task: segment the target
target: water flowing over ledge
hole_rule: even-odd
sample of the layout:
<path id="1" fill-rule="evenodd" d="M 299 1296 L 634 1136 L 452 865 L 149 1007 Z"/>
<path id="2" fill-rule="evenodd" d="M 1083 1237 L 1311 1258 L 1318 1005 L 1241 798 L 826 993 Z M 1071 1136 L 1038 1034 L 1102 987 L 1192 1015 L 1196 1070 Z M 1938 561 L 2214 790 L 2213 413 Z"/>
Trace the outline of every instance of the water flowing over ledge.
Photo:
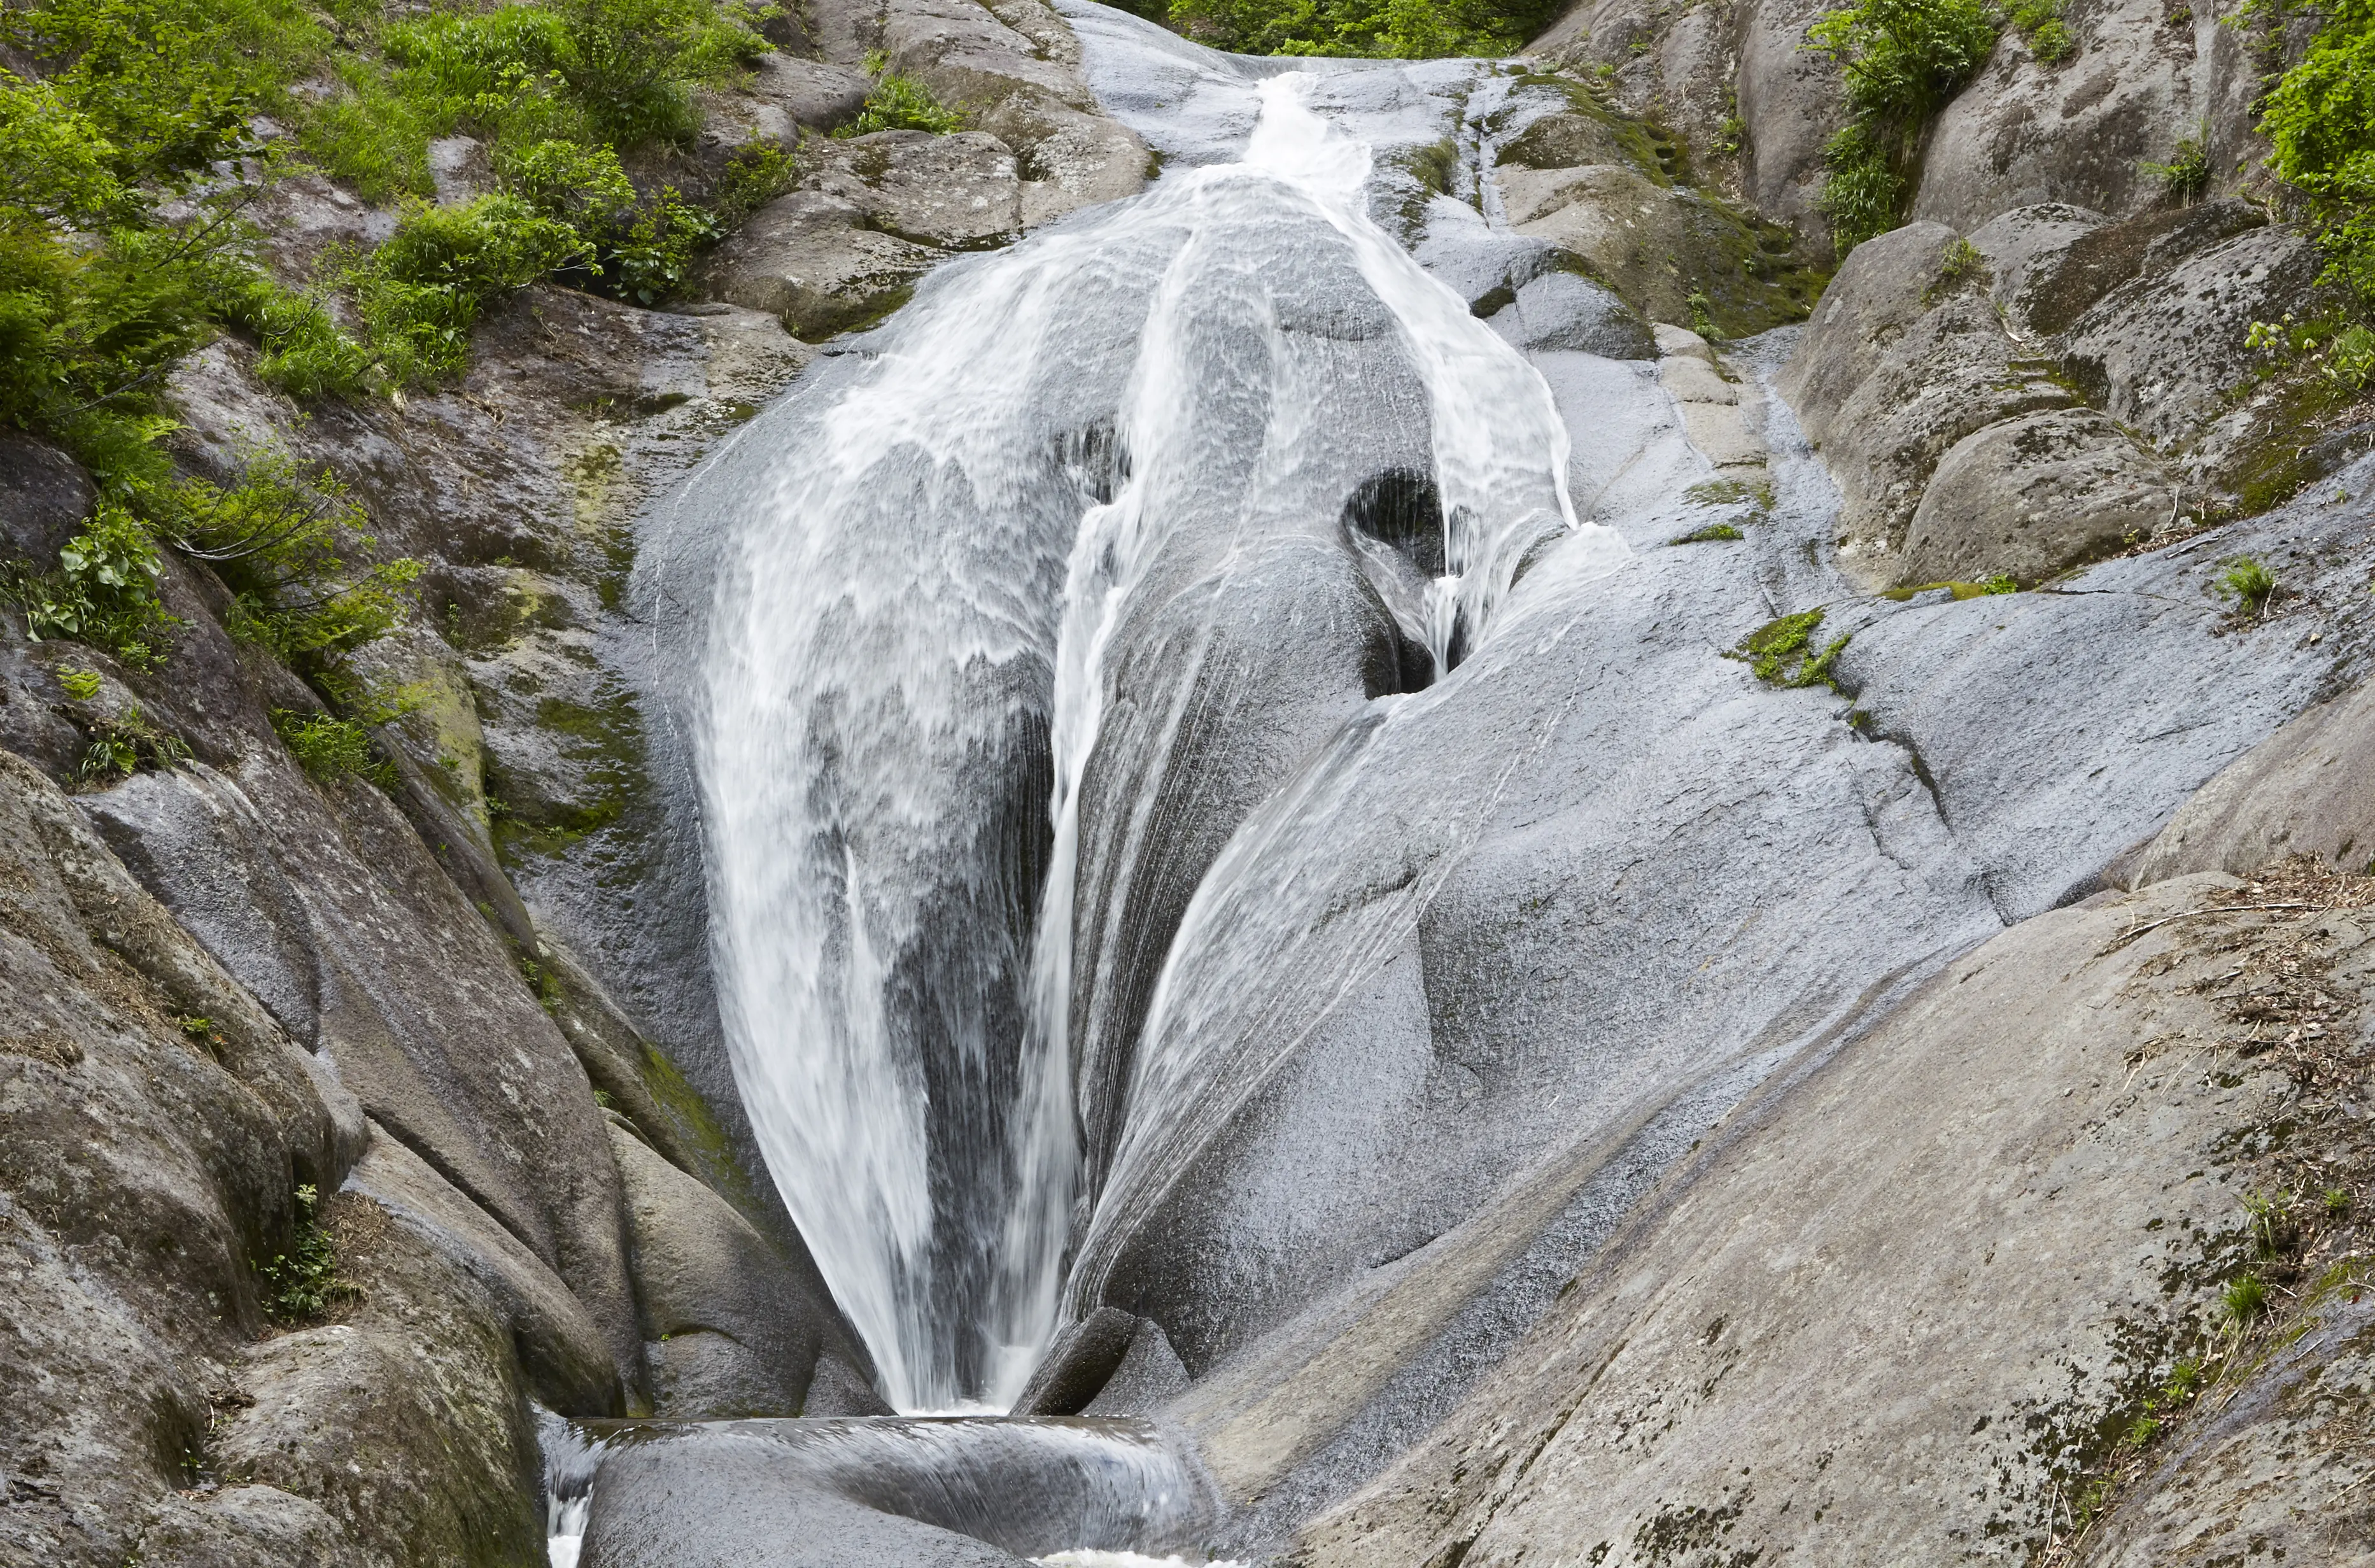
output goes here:
<path id="1" fill-rule="evenodd" d="M 837 1298 L 869 1344 L 886 1397 L 905 1411 L 1007 1409 L 1056 1329 L 1063 1270 L 1118 1145 L 1161 1136 L 1162 1102 L 1094 1105 L 1082 1149 L 1074 1099 L 1082 1018 L 1075 949 L 1082 796 L 1093 769 L 1143 772 L 1137 832 L 1188 712 L 1137 713 L 1117 741 L 1109 712 L 1117 633 L 1176 597 L 1187 560 L 1218 601 L 1318 549 L 1354 564 L 1344 584 L 1385 613 L 1375 698 L 1429 684 L 1484 643 L 1530 550 L 1576 532 L 1566 429 L 1541 376 L 1369 218 L 1370 149 L 1314 114 L 1302 74 L 1258 82 L 1259 120 L 1239 160 L 1178 171 L 1145 196 L 934 277 L 889 326 L 850 344 L 748 430 L 703 480 L 693 502 L 731 527 L 710 635 L 696 750 L 704 803 L 719 996 L 737 1076 L 774 1177 Z M 1169 653 L 1192 666 L 1208 639 L 1192 628 Z M 1613 536 L 1592 528 L 1598 570 L 1623 557 Z"/>

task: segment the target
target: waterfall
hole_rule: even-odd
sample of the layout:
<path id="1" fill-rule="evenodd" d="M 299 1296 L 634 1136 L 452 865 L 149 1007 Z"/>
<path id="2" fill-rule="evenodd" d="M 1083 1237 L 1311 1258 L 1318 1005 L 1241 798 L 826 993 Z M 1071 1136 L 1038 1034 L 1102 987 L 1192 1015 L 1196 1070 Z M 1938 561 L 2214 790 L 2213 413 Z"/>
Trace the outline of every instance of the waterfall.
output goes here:
<path id="1" fill-rule="evenodd" d="M 884 1396 L 903 1412 L 1008 1409 L 1057 1328 L 1068 1249 L 1086 1228 L 1074 961 L 1086 780 L 1122 744 L 1156 777 L 1181 720 L 1140 712 L 1116 729 L 1117 654 L 1139 616 L 1194 587 L 1223 601 L 1282 548 L 1345 552 L 1437 678 L 1484 638 L 1531 548 L 1578 526 L 1566 490 L 1566 433 L 1542 378 L 1369 218 L 1362 201 L 1371 149 L 1313 112 L 1305 75 L 1261 82 L 1258 122 L 1239 161 L 1176 171 L 1145 195 L 935 275 L 887 327 L 842 345 L 722 455 L 692 500 L 727 525 L 695 730 L 721 1016 L 738 1082 L 772 1175 L 828 1282 L 874 1356 Z"/>

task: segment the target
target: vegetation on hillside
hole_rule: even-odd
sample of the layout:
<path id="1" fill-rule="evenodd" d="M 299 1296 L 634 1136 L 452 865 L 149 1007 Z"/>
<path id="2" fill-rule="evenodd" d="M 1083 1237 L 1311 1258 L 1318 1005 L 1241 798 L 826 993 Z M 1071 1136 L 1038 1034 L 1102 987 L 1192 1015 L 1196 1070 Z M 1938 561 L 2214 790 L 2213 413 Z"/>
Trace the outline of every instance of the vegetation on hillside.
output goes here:
<path id="1" fill-rule="evenodd" d="M 307 476 L 266 453 L 227 489 L 177 476 L 160 443 L 174 427 L 160 397 L 171 365 L 224 330 L 249 337 L 263 378 L 300 399 L 377 396 L 459 371 L 479 314 L 505 292 L 546 277 L 650 304 L 679 291 L 694 250 L 788 181 L 788 158 L 764 149 L 738 161 L 706 206 L 629 176 L 626 157 L 690 141 L 699 128 L 693 88 L 728 75 L 766 49 L 754 27 L 768 12 L 733 0 L 535 0 L 485 11 L 458 0 L 384 11 L 375 0 L 32 0 L 0 8 L 0 43 L 18 70 L 0 70 L 0 425 L 35 431 L 74 453 L 101 486 L 98 513 L 55 563 L 20 563 L 0 584 L 33 637 L 81 640 L 137 670 L 163 662 L 174 622 L 159 603 L 164 548 L 211 565 L 235 594 L 229 629 L 297 667 L 333 702 L 362 701 L 339 670 L 344 655 L 402 619 L 416 564 L 382 559 L 363 518 L 329 475 Z M 311 167 L 400 212 L 393 235 L 375 247 L 334 250 L 310 278 L 278 279 L 266 268 L 252 213 L 275 182 Z M 497 189 L 465 205 L 431 206 L 429 143 L 457 134 L 485 146 Z"/>
<path id="2" fill-rule="evenodd" d="M 2273 146 L 2271 168 L 2298 197 L 2330 261 L 2324 281 L 2349 296 L 2362 317 L 2375 312 L 2375 0 L 2334 0 L 2321 8 L 2324 22 L 2298 63 L 2286 71 L 2264 101 L 2261 128 Z"/>
<path id="3" fill-rule="evenodd" d="M 1342 55 L 1411 59 L 1455 55 L 1489 55 L 1511 53 L 1548 24 L 1564 7 L 1562 0 L 1171 0 L 1165 14 L 1159 0 L 1147 0 L 1133 8 L 1170 23 L 1191 38 L 1217 48 L 1255 54 Z"/>
<path id="4" fill-rule="evenodd" d="M 1808 46 L 1837 62 L 1845 72 L 1849 123 L 1828 142 L 1821 205 L 1831 219 L 1841 256 L 1864 240 L 1898 226 L 1910 188 L 1911 173 L 1931 120 L 1985 61 L 1998 36 L 1998 16 L 1987 0 L 1859 0 L 1823 15 L 1808 31 Z M 2040 7 L 2035 24 L 2039 32 L 2051 18 Z M 2056 46 L 2066 49 L 2066 33 Z"/>

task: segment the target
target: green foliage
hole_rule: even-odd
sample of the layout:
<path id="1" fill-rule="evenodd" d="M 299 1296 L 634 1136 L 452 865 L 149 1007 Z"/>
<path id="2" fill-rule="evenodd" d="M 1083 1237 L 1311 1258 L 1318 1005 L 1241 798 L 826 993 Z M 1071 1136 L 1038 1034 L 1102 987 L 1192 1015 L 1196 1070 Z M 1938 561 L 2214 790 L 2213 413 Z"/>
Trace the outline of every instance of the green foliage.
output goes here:
<path id="1" fill-rule="evenodd" d="M 265 1284 L 264 1303 L 267 1315 L 283 1324 L 300 1324 L 322 1318 L 334 1303 L 357 1297 L 360 1291 L 338 1275 L 334 1244 L 320 1222 L 318 1191 L 309 1184 L 295 1188 L 296 1221 L 290 1250 L 257 1266 Z"/>
<path id="2" fill-rule="evenodd" d="M 61 549 L 58 569 L 42 574 L 20 570 L 6 589 L 8 597 L 24 612 L 28 637 L 34 642 L 71 639 L 105 650 L 121 663 L 136 669 L 155 668 L 164 660 L 171 631 L 180 623 L 165 610 L 156 592 L 163 565 L 141 524 L 122 504 L 103 499 L 85 532 L 75 536 Z"/>
<path id="3" fill-rule="evenodd" d="M 85 780 L 100 781 L 129 775 L 143 769 L 166 768 L 190 757 L 189 748 L 180 737 L 160 728 L 138 705 L 128 705 L 119 715 L 89 730 L 89 744 L 77 772 Z"/>
<path id="4" fill-rule="evenodd" d="M 2246 618 L 2260 618 L 2279 588 L 2272 571 L 2263 563 L 2250 556 L 2239 556 L 2225 563 L 2226 569 L 2216 581 L 2216 587 L 2223 595 L 2236 600 L 2238 613 Z"/>
<path id="5" fill-rule="evenodd" d="M 2298 63 L 2287 70 L 2263 101 L 2260 129 L 2272 144 L 2271 168 L 2301 196 L 2329 262 L 2323 280 L 2351 292 L 2362 312 L 2375 308 L 2375 0 L 2338 0 L 2323 9 L 2323 25 Z"/>
<path id="6" fill-rule="evenodd" d="M 847 137 L 891 130 L 919 130 L 939 135 L 963 129 L 963 116 L 939 102 L 925 86 L 910 77 L 885 70 L 877 76 L 859 115 L 833 134 L 836 136 Z"/>
<path id="7" fill-rule="evenodd" d="M 287 456 L 272 454 L 251 462 L 238 482 L 227 489 L 196 478 L 182 487 L 173 544 L 183 554 L 210 563 L 234 594 L 226 626 L 233 635 L 317 678 L 336 669 L 339 657 L 386 633 L 408 618 L 420 563 L 408 558 L 360 564 L 379 548 L 346 489 L 326 470 L 310 478 Z"/>
<path id="8" fill-rule="evenodd" d="M 1924 295 L 1925 302 L 1946 296 L 1966 282 L 1983 279 L 1989 272 L 1983 255 L 1965 238 L 1958 238 L 1942 256 L 1937 276 Z"/>
<path id="9" fill-rule="evenodd" d="M 1851 640 L 1851 634 L 1839 636 L 1817 652 L 1813 649 L 1813 636 L 1825 619 L 1825 610 L 1815 609 L 1777 619 L 1743 639 L 1728 656 L 1749 662 L 1753 675 L 1767 684 L 1790 688 L 1821 685 L 1837 690 L 1831 671 L 1836 660 Z"/>
<path id="10" fill-rule="evenodd" d="M 2346 1188 L 2335 1187 L 2327 1189 L 2322 1194 L 2322 1203 L 2326 1215 L 2337 1217 L 2346 1215 L 2353 1207 L 2352 1196 Z"/>
<path id="11" fill-rule="evenodd" d="M 292 756 L 310 776 L 325 783 L 357 775 L 391 789 L 396 781 L 391 765 L 377 758 L 370 731 L 361 723 L 326 713 L 309 713 L 277 708 L 270 716 L 275 729 Z"/>
<path id="12" fill-rule="evenodd" d="M 1996 39 L 1997 20 L 1987 0 L 1858 0 L 1822 15 L 1807 31 L 1808 47 L 1835 60 L 1844 68 L 1850 122 L 1826 144 L 1823 208 L 1833 219 L 1840 253 L 1897 224 L 1913 162 L 1931 118 L 1983 64 Z"/>
<path id="13" fill-rule="evenodd" d="M 2320 374 L 2345 394 L 2354 395 L 2364 390 L 2375 374 L 2375 332 L 2361 324 L 2353 324 L 2335 335 L 2326 347 Z"/>
<path id="14" fill-rule="evenodd" d="M 2267 1306 L 2266 1287 L 2256 1275 L 2247 1273 L 2229 1281 L 2224 1290 L 2221 1304 L 2224 1315 L 2227 1321 L 2239 1328 L 2245 1327 L 2264 1315 Z"/>
<path id="15" fill-rule="evenodd" d="M 2202 136 L 2196 136 L 2180 139 L 2168 163 L 2142 160 L 2138 166 L 2144 173 L 2159 181 L 2166 197 L 2180 206 L 2190 206 L 2207 191 L 2213 173 Z"/>
<path id="16" fill-rule="evenodd" d="M 1686 297 L 1685 303 L 1692 318 L 1692 329 L 1710 342 L 1720 342 L 1723 336 L 1713 318 L 1713 301 L 1703 289 L 1695 289 Z"/>
<path id="17" fill-rule="evenodd" d="M 1751 502 L 1760 513 L 1769 512 L 1775 504 L 1775 495 L 1769 480 L 1760 480 L 1753 483 L 1734 478 L 1720 478 L 1697 482 L 1684 491 L 1684 500 L 1696 504 L 1712 506 Z"/>
<path id="18" fill-rule="evenodd" d="M 1172 0 L 1168 16 L 1173 25 L 1199 41 L 1235 52 L 1262 54 L 1342 55 L 1408 59 L 1510 53 L 1556 16 L 1558 0 Z"/>
<path id="19" fill-rule="evenodd" d="M 1678 546 L 1697 543 L 1742 540 L 1744 536 L 1740 528 L 1729 524 L 1717 523 L 1706 525 L 1670 541 L 1670 545 Z"/>
<path id="20" fill-rule="evenodd" d="M 2037 60 L 2047 65 L 2056 65 L 2066 59 L 2074 48 L 2074 41 L 2062 17 L 2061 0 L 2020 0 L 2011 7 L 2007 20 L 2024 36 Z"/>
<path id="21" fill-rule="evenodd" d="M 1843 256 L 1858 244 L 1896 226 L 1908 183 L 1895 169 L 1885 143 L 1866 124 L 1852 122 L 1837 132 L 1826 145 L 1824 154 L 1826 175 L 1816 204 L 1832 222 L 1838 253 Z"/>
<path id="22" fill-rule="evenodd" d="M 80 667 L 66 667 L 56 672 L 56 678 L 61 688 L 71 700 L 77 701 L 87 701 L 97 696 L 101 688 L 102 678 L 98 671 Z"/>

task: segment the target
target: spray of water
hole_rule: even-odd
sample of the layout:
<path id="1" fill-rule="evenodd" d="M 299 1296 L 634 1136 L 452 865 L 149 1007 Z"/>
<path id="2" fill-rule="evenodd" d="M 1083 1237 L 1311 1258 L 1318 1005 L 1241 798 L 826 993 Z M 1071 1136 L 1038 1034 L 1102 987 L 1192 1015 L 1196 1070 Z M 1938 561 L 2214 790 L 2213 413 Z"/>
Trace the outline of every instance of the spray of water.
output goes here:
<path id="1" fill-rule="evenodd" d="M 721 1010 L 738 1080 L 773 1176 L 828 1281 L 874 1355 L 884 1395 L 902 1411 L 1007 1408 L 1054 1334 L 1080 1176 L 1069 1021 L 1082 785 L 1110 729 L 1112 658 L 1164 549 L 1192 530 L 1220 579 L 1263 539 L 1292 536 L 1341 547 L 1337 519 L 1372 462 L 1342 426 L 1346 395 L 1280 303 L 1298 276 L 1332 267 L 1386 323 L 1400 378 L 1424 389 L 1412 408 L 1384 395 L 1368 418 L 1417 429 L 1443 503 L 1443 572 L 1395 613 L 1443 670 L 1488 631 L 1530 547 L 1577 524 L 1565 489 L 1567 437 L 1542 380 L 1363 213 L 1370 150 L 1311 112 L 1306 77 L 1265 81 L 1258 125 L 1241 162 L 1179 172 L 1138 200 L 1005 253 L 944 268 L 892 325 L 833 358 L 744 435 L 692 499 L 728 522 L 696 730 Z"/>

